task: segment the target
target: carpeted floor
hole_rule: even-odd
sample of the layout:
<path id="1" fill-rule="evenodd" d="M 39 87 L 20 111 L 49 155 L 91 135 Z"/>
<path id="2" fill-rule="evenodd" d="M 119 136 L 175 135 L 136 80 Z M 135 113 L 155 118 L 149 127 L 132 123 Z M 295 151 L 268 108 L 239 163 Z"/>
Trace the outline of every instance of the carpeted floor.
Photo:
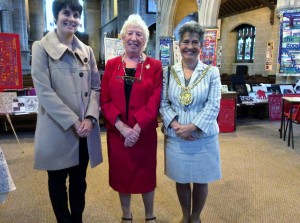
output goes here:
<path id="1" fill-rule="evenodd" d="M 220 181 L 210 184 L 209 194 L 206 205 L 201 217 L 203 223 L 296 223 L 300 221 L 300 126 L 295 126 L 294 130 L 295 140 L 295 149 L 287 147 L 287 143 L 279 139 L 278 122 L 271 123 L 267 120 L 239 119 L 236 133 L 221 133 L 220 136 L 223 177 Z M 0 133 L 0 143 L 6 158 L 13 179 L 17 189 L 9 194 L 4 205 L 0 205 L 0 223 L 54 223 L 55 219 L 48 196 L 47 187 L 47 177 L 45 171 L 37 171 L 32 169 L 33 151 L 33 132 L 18 133 L 24 154 L 21 153 L 13 134 L 9 133 Z M 108 185 L 108 168 L 105 133 L 101 134 L 103 147 L 104 163 L 94 169 L 88 169 L 88 188 L 86 196 L 86 208 L 84 214 L 84 223 L 116 223 L 120 222 L 121 211 L 117 194 Z M 181 217 L 180 209 L 175 190 L 174 183 L 164 175 L 163 137 L 160 133 L 158 149 L 157 184 L 155 203 L 155 211 L 158 223 L 178 223 Z M 144 222 L 144 216 L 141 196 L 133 194 L 132 208 L 135 223 Z"/>

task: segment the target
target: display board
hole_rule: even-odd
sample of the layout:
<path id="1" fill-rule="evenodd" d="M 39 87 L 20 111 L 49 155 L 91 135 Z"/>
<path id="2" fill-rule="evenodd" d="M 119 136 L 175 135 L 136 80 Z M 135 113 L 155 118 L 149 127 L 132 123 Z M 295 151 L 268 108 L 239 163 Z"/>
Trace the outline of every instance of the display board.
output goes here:
<path id="1" fill-rule="evenodd" d="M 277 74 L 279 76 L 300 76 L 300 10 L 290 10 L 288 11 L 282 11 L 280 15 L 280 31 L 279 48 Z"/>
<path id="2" fill-rule="evenodd" d="M 21 64 L 20 45 L 19 36 L 18 34 L 0 33 L 0 90 L 11 89 L 19 89 L 23 88 L 22 69 Z"/>
<path id="3" fill-rule="evenodd" d="M 124 48 L 122 40 L 114 38 L 104 38 L 105 57 L 105 64 L 106 64 L 108 60 L 120 55 L 122 55 L 124 52 Z"/>

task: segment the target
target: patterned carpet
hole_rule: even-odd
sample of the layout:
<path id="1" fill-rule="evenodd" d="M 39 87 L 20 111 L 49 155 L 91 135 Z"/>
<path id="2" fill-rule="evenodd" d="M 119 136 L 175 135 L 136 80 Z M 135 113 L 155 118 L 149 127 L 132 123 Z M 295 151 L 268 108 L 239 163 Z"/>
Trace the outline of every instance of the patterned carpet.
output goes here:
<path id="1" fill-rule="evenodd" d="M 278 122 L 268 122 L 268 120 L 240 119 L 237 125 L 237 132 L 220 134 L 222 168 L 223 172 L 223 180 L 210 184 L 207 202 L 201 217 L 203 223 L 295 223 L 300 222 L 300 192 L 299 188 L 300 182 L 300 126 L 295 126 L 294 130 L 295 140 L 295 149 L 287 148 L 287 143 L 279 139 Z M 0 137 L 0 143 L 6 158 L 12 177 L 17 189 L 9 194 L 4 204 L 0 206 L 0 223 L 54 223 L 55 219 L 48 196 L 46 171 L 37 171 L 32 169 L 33 155 L 33 132 L 18 133 L 22 148 L 25 153 L 21 153 L 13 134 L 1 132 Z M 105 133 L 101 133 L 105 162 L 95 169 L 88 169 L 88 185 L 86 205 L 84 216 L 84 223 L 116 223 L 120 222 L 121 213 L 118 196 L 108 185 L 108 168 Z M 163 135 L 159 134 L 157 177 L 157 186 L 155 200 L 155 211 L 158 223 L 178 223 L 181 217 L 180 209 L 176 195 L 174 183 L 164 175 Z M 144 222 L 144 211 L 141 196 L 133 195 L 132 207 L 134 222 L 139 223 Z"/>

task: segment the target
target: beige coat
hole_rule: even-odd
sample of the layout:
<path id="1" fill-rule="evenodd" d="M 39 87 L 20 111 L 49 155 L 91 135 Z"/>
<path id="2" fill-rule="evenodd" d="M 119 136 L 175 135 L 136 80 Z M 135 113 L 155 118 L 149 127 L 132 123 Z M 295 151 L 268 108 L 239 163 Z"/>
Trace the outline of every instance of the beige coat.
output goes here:
<path id="1" fill-rule="evenodd" d="M 32 51 L 32 76 L 39 102 L 39 106 L 37 124 L 35 136 L 35 149 L 34 168 L 45 170 L 58 170 L 74 166 L 79 164 L 79 137 L 73 127 L 73 125 L 77 120 L 87 116 L 92 116 L 99 119 L 99 101 L 100 79 L 92 49 L 84 44 L 74 36 L 73 48 L 74 52 L 70 51 L 66 46 L 60 43 L 55 31 L 50 31 L 41 41 L 37 41 L 33 44 Z M 87 139 L 90 162 L 91 167 L 95 167 L 102 162 L 102 157 L 99 125 L 95 124 L 91 133 Z"/>

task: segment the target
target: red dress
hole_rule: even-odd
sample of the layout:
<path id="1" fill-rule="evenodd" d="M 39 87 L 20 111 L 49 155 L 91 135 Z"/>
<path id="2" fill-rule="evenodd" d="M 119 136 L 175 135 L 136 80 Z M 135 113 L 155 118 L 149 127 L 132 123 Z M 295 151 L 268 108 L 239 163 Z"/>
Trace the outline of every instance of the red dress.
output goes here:
<path id="1" fill-rule="evenodd" d="M 162 83 L 162 69 L 161 62 L 152 58 L 147 57 L 143 63 L 139 63 L 136 69 L 135 77 L 142 80 L 133 84 L 128 105 L 126 105 L 126 98 L 124 88 L 124 81 L 122 77 L 124 74 L 124 69 L 121 56 L 119 56 L 107 62 L 102 80 L 100 101 L 102 114 L 105 116 L 107 131 L 107 141 L 109 165 L 109 183 L 112 188 L 118 192 L 130 194 L 137 193 L 144 193 L 153 191 L 156 185 L 157 140 L 157 135 L 156 130 L 157 126 L 157 118 L 160 102 Z M 138 142 L 132 147 L 126 148 L 124 145 L 124 138 L 114 126 L 118 116 L 122 121 L 131 127 L 138 123 L 141 128 L 141 132 Z"/>

